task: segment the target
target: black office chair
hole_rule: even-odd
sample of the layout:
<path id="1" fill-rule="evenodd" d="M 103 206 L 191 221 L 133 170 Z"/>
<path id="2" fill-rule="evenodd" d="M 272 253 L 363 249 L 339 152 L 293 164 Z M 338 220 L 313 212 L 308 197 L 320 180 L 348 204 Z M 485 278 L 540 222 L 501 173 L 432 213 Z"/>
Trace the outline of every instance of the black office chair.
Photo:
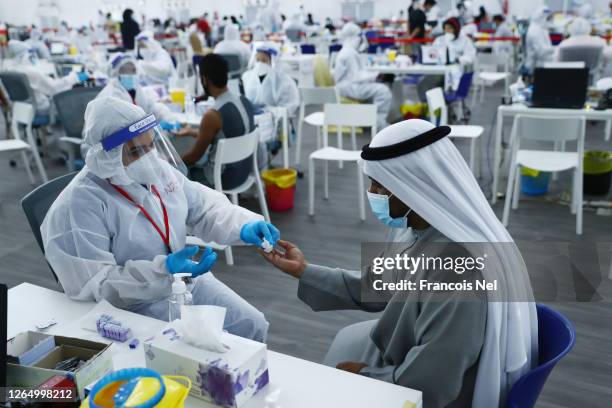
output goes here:
<path id="1" fill-rule="evenodd" d="M 243 67 L 241 63 L 240 58 L 237 54 L 218 54 L 221 56 L 227 61 L 228 65 L 228 71 L 229 69 L 228 75 L 230 79 L 239 78 L 242 73 L 246 67 Z"/>
<path id="2" fill-rule="evenodd" d="M 40 231 L 40 227 L 50 207 L 59 195 L 75 176 L 78 172 L 73 172 L 54 179 L 38 187 L 29 193 L 21 200 L 21 204 L 31 229 L 41 250 L 44 255 L 44 248 Z M 59 282 L 57 275 L 49 265 L 56 281 Z"/>
<path id="3" fill-rule="evenodd" d="M 75 170 L 74 159 L 75 161 L 75 150 L 81 146 L 82 142 L 82 132 L 84 124 L 84 115 L 87 104 L 97 96 L 102 89 L 101 87 L 78 87 L 54 95 L 53 99 L 56 107 L 59 120 L 64 130 L 66 136 L 59 139 L 68 144 L 68 170 L 71 172 Z"/>

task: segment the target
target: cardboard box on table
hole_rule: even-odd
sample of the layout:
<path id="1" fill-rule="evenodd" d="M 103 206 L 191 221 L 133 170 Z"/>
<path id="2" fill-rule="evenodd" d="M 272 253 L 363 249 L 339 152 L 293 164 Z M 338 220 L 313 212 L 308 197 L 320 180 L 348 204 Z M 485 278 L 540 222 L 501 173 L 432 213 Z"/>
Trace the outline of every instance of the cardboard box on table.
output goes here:
<path id="1" fill-rule="evenodd" d="M 230 348 L 226 353 L 214 352 L 197 348 L 182 341 L 181 336 L 170 326 L 162 332 L 143 343 L 147 367 L 156 371 L 163 375 L 182 375 L 191 379 L 192 387 L 190 392 L 192 396 L 223 407 L 240 408 L 267 384 L 269 380 L 267 357 L 267 349 L 265 344 L 246 339 L 226 333 L 222 334 L 221 342 Z"/>
<path id="2" fill-rule="evenodd" d="M 96 381 L 112 370 L 113 364 L 109 344 L 102 343 L 70 337 L 58 336 L 32 331 L 28 331 L 19 334 L 7 342 L 7 387 L 36 387 L 56 375 L 71 377 L 76 384 L 79 397 L 83 398 L 85 386 Z M 77 357 L 86 362 L 82 366 L 71 372 L 54 369 L 56 364 L 72 357 Z"/>

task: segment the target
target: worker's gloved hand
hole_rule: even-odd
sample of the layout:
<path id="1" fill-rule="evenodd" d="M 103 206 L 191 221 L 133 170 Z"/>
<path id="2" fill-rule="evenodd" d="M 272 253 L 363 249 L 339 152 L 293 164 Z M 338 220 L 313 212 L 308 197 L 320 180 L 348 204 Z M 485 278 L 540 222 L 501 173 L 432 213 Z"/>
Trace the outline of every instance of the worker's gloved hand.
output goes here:
<path id="1" fill-rule="evenodd" d="M 88 76 L 87 72 L 78 72 L 77 75 L 77 77 L 80 82 L 84 82 L 88 80 L 89 78 L 89 74 Z"/>
<path id="2" fill-rule="evenodd" d="M 160 120 L 159 123 L 160 126 L 163 130 L 170 131 L 178 130 L 180 128 L 180 124 L 177 122 L 172 122 L 164 120 Z"/>
<path id="3" fill-rule="evenodd" d="M 240 233 L 240 239 L 246 243 L 255 245 L 258 247 L 262 247 L 263 243 L 263 239 L 265 239 L 273 246 L 275 245 L 280 237 L 280 231 L 273 225 L 264 221 L 255 221 L 244 224 Z"/>
<path id="4" fill-rule="evenodd" d="M 191 258 L 195 256 L 199 251 L 199 247 L 194 246 L 184 248 L 180 251 L 168 255 L 166 259 L 166 267 L 171 274 L 180 273 L 191 273 L 192 277 L 197 277 L 209 271 L 217 260 L 217 254 L 209 247 L 206 248 L 203 253 L 199 262 L 194 262 Z"/>

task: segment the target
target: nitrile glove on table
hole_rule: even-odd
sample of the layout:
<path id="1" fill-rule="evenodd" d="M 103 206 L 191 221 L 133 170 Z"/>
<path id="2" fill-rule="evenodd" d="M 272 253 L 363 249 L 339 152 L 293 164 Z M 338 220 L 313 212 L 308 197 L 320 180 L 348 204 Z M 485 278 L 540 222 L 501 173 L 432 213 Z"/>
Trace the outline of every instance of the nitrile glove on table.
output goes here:
<path id="1" fill-rule="evenodd" d="M 183 375 L 189 377 L 192 382 L 191 395 L 195 397 L 223 407 L 240 408 L 263 388 L 269 381 L 267 355 L 267 349 L 265 344 L 246 339 L 223 332 L 221 336 L 221 341 L 228 350 L 222 353 L 198 348 L 185 342 L 181 333 L 182 326 L 176 321 L 167 326 L 162 332 L 143 342 L 147 367 L 163 374 Z"/>

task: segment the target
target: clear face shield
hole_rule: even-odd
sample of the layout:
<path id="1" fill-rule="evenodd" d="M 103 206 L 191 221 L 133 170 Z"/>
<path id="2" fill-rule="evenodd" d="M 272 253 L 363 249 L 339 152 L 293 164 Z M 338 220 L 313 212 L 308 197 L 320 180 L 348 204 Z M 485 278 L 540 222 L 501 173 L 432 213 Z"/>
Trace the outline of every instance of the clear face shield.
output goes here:
<path id="1" fill-rule="evenodd" d="M 154 115 L 150 114 L 140 120 L 118 131 L 102 140 L 102 145 L 105 151 L 109 152 L 115 149 L 121 149 L 121 163 L 125 171 L 125 175 L 133 182 L 146 186 L 156 186 L 160 188 L 169 188 L 178 175 L 177 171 L 187 176 L 187 169 L 174 147 L 165 136 Z"/>

